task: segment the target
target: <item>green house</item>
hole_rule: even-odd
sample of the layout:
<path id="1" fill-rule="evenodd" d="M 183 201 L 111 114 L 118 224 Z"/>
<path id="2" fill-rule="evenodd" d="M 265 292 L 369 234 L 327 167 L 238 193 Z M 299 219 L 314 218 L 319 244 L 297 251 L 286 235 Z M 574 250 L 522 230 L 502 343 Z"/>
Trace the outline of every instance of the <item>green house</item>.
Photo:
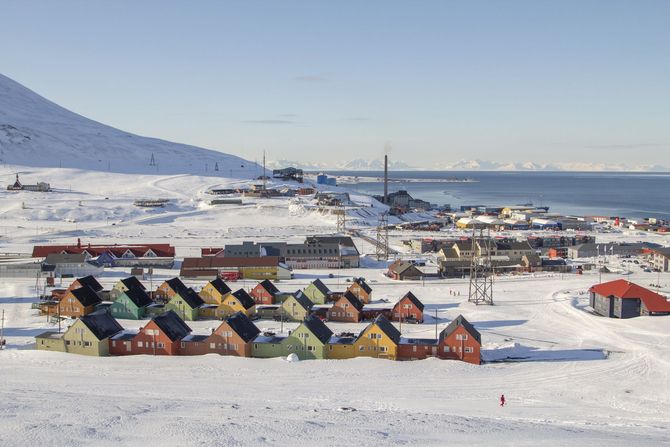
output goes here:
<path id="1" fill-rule="evenodd" d="M 132 276 L 127 278 L 121 279 L 116 283 L 110 291 L 109 296 L 110 300 L 114 301 L 124 292 L 130 289 L 139 289 L 145 291 L 146 289 L 144 285 L 134 276 Z"/>
<path id="2" fill-rule="evenodd" d="M 59 334 L 51 332 L 41 334 L 36 337 L 36 348 L 39 350 L 47 350 L 59 352 L 63 352 L 94 356 L 105 356 L 109 354 L 109 338 L 124 330 L 116 320 L 104 311 L 100 311 L 83 316 L 76 320 L 63 334 Z"/>
<path id="3" fill-rule="evenodd" d="M 300 290 L 294 294 L 290 296 L 283 302 L 278 310 L 278 314 L 286 321 L 303 321 L 310 315 L 313 304 Z"/>
<path id="4" fill-rule="evenodd" d="M 257 358 L 269 358 L 280 357 L 284 355 L 284 349 L 282 343 L 286 336 L 276 335 L 273 333 L 266 333 L 268 332 L 259 334 L 253 341 L 252 344 L 251 356 Z"/>
<path id="5" fill-rule="evenodd" d="M 168 302 L 165 307 L 166 311 L 172 310 L 185 321 L 193 321 L 198 319 L 200 308 L 205 304 L 201 297 L 191 288 L 179 290 Z"/>
<path id="6" fill-rule="evenodd" d="M 317 304 L 326 304 L 329 299 L 331 293 L 327 286 L 318 278 L 308 286 L 304 289 L 303 293 L 312 303 Z"/>
<path id="7" fill-rule="evenodd" d="M 112 304 L 110 308 L 110 312 L 113 317 L 121 319 L 127 319 L 138 320 L 144 318 L 147 314 L 147 307 L 154 303 L 143 289 L 133 288 L 124 291 L 117 295 L 116 299 Z"/>
<path id="8" fill-rule="evenodd" d="M 283 355 L 287 356 L 292 353 L 297 354 L 298 358 L 302 360 L 321 359 L 325 359 L 327 355 L 327 345 L 333 333 L 318 317 L 311 315 L 303 323 L 294 330 L 281 342 L 282 346 Z"/>

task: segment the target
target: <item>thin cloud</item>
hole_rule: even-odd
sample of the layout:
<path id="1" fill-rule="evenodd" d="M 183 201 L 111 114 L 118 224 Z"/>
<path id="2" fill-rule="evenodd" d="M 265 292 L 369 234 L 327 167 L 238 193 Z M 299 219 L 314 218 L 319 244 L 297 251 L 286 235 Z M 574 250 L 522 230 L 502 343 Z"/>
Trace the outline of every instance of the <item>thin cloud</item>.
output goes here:
<path id="1" fill-rule="evenodd" d="M 295 124 L 295 122 L 291 120 L 273 119 L 261 119 L 259 120 L 245 120 L 242 122 L 252 124 L 275 125 L 284 125 Z"/>
<path id="2" fill-rule="evenodd" d="M 667 145 L 655 143 L 629 143 L 627 144 L 617 144 L 603 145 L 589 146 L 588 149 L 609 150 L 622 150 L 641 149 L 653 147 L 662 147 Z"/>
<path id="3" fill-rule="evenodd" d="M 324 82 L 328 80 L 324 77 L 319 75 L 301 75 L 303 76 L 298 76 L 294 78 L 295 81 L 304 82 Z"/>

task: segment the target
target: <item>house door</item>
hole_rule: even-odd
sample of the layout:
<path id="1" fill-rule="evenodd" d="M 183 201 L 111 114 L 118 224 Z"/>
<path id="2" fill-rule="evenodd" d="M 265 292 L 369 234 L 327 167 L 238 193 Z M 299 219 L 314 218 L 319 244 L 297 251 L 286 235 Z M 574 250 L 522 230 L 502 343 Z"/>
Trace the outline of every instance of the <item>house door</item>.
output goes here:
<path id="1" fill-rule="evenodd" d="M 432 347 L 432 356 L 437 356 L 437 347 Z"/>

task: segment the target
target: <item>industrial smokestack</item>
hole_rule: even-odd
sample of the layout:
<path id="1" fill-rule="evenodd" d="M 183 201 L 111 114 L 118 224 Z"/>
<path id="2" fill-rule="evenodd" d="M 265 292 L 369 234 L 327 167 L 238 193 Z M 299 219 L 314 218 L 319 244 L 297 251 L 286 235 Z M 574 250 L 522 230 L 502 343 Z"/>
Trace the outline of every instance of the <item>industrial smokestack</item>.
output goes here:
<path id="1" fill-rule="evenodd" d="M 385 155 L 384 158 L 384 204 L 388 204 L 388 155 Z"/>

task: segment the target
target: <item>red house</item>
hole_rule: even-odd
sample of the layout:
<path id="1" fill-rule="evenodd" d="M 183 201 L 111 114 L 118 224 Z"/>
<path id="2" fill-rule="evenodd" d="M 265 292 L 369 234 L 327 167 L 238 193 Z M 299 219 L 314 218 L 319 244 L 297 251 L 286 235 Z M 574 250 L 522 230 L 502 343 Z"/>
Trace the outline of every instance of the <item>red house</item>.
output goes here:
<path id="1" fill-rule="evenodd" d="M 227 318 L 208 336 L 187 336 L 182 339 L 179 351 L 180 355 L 200 355 L 214 353 L 222 355 L 227 355 L 245 357 L 251 357 L 252 342 L 255 337 L 261 332 L 248 317 L 243 312 L 238 312 Z"/>
<path id="2" fill-rule="evenodd" d="M 326 317 L 329 321 L 352 322 L 360 322 L 364 304 L 351 292 L 348 291 L 334 303 L 332 307 L 327 310 Z"/>
<path id="3" fill-rule="evenodd" d="M 134 335 L 121 333 L 114 337 L 110 341 L 110 355 L 136 355 L 140 354 L 153 355 L 174 355 L 178 354 L 182 339 L 190 334 L 191 330 L 177 314 L 173 311 L 169 311 L 162 315 L 155 317 L 143 327 Z"/>
<path id="4" fill-rule="evenodd" d="M 423 323 L 423 314 L 424 306 L 418 298 L 410 291 L 401 298 L 394 306 L 391 313 L 391 321 L 397 321 L 419 323 Z"/>
<path id="5" fill-rule="evenodd" d="M 256 285 L 249 294 L 253 299 L 256 304 L 263 305 L 270 305 L 275 304 L 275 298 L 279 291 L 277 287 L 269 280 L 264 280 Z"/>
<path id="6" fill-rule="evenodd" d="M 479 365 L 481 362 L 481 335 L 462 315 L 458 315 L 439 335 L 438 344 L 438 357 L 444 359 L 449 359 L 460 360 Z"/>

